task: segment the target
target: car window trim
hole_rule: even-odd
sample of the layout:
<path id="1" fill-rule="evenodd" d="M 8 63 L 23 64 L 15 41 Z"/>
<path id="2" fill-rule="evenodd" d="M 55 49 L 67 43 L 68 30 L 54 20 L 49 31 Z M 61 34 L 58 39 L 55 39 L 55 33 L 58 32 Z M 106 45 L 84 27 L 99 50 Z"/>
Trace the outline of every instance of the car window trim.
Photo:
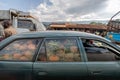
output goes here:
<path id="1" fill-rule="evenodd" d="M 86 38 L 86 37 L 80 37 L 81 41 L 82 41 L 82 38 L 84 39 L 92 39 L 97 41 L 99 41 L 104 43 L 108 45 L 114 49 L 115 49 L 114 52 L 118 53 L 118 54 L 115 55 L 120 55 L 120 51 L 114 45 L 111 45 L 112 43 L 110 44 L 106 41 L 97 38 L 89 37 Z M 87 54 L 85 50 L 85 48 L 84 48 L 84 51 L 86 55 L 86 60 L 87 60 L 87 62 L 90 62 L 88 61 Z M 95 61 L 95 62 L 100 62 L 100 61 Z M 82 43 L 82 46 L 84 47 Z M 115 50 L 117 50 L 115 51 Z M 118 52 L 119 52 L 119 53 Z M 115 53 L 114 53 L 115 54 Z"/>
<path id="2" fill-rule="evenodd" d="M 37 60 L 38 58 L 41 47 L 45 42 L 46 40 L 51 39 L 66 39 L 66 37 L 47 37 L 46 39 L 45 37 L 41 44 L 39 48 L 39 50 L 35 60 L 35 62 L 44 62 L 48 63 L 49 62 L 53 62 L 51 61 L 39 61 Z M 67 38 L 75 39 L 77 43 L 77 46 L 79 50 L 79 54 L 81 55 L 81 50 L 79 47 L 79 43 L 78 38 L 77 36 L 70 37 L 72 36 L 69 37 L 69 35 Z M 82 60 L 77 62 L 83 62 L 83 59 L 81 59 Z M 79 57 L 81 58 L 83 56 Z M 60 62 L 59 60 L 58 62 Z M 74 62 L 73 60 L 72 62 Z M 66 62 L 67 62 L 67 61 L 66 60 Z"/>
<path id="3" fill-rule="evenodd" d="M 37 47 L 35 51 L 35 54 L 34 54 L 32 59 L 30 60 L 0 60 L 1 61 L 5 61 L 8 62 L 6 61 L 13 62 L 33 62 L 34 61 L 34 57 L 37 53 L 38 47 Z M 5 44 L 1 49 L 0 47 L 0 51 L 13 42 L 19 40 L 23 40 L 27 39 L 25 40 L 30 39 L 41 39 L 39 38 L 16 38 L 18 39 L 14 39 Z M 39 47 L 40 42 L 39 41 L 38 45 Z M 41 42 L 42 42 L 42 41 L 41 40 Z"/>
<path id="4" fill-rule="evenodd" d="M 46 38 L 42 38 L 42 40 L 43 41 L 39 42 L 38 47 L 33 58 L 33 63 L 34 61 L 35 63 L 38 58 L 41 47 L 44 43 L 45 39 Z"/>
<path id="5" fill-rule="evenodd" d="M 113 45 L 113 43 L 108 42 L 105 40 L 99 38 L 89 37 L 85 38 L 87 37 L 80 37 L 80 38 L 82 42 L 82 38 L 85 39 L 94 39 L 94 40 L 102 42 L 106 44 L 115 49 L 119 52 L 120 52 L 120 50 L 117 50 L 119 49 L 115 47 L 117 46 Z"/>

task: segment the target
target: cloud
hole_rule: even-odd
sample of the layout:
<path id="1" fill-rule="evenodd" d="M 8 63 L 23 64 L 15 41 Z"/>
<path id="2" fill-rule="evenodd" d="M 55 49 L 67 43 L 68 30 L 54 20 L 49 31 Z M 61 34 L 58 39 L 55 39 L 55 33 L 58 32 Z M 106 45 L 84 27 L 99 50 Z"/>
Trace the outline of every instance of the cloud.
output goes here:
<path id="1" fill-rule="evenodd" d="M 104 7 L 105 7 L 105 4 L 106 0 L 102 1 L 104 0 L 91 0 L 93 1 L 89 0 L 71 0 L 71 2 L 67 5 L 71 5 L 70 6 L 66 6 L 65 10 L 67 14 L 77 14 L 75 13 L 79 14 L 77 13 L 81 14 L 81 15 L 90 13 L 98 11 Z"/>
<path id="2" fill-rule="evenodd" d="M 119 10 L 120 6 L 120 1 L 118 0 L 114 0 L 114 3 L 113 0 L 45 0 L 45 2 L 41 3 L 38 7 L 32 10 L 29 11 L 42 21 L 77 21 L 91 19 L 91 20 L 94 19 L 109 19 L 111 16 L 113 14 Z"/>

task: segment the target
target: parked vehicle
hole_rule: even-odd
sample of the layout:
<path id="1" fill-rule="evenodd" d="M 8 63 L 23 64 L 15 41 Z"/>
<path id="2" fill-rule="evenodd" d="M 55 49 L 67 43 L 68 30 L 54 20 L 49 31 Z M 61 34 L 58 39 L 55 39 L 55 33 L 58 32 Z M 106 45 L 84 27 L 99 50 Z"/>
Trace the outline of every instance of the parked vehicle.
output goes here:
<path id="1" fill-rule="evenodd" d="M 106 38 L 114 42 L 119 43 L 120 43 L 120 33 L 114 32 L 108 32 Z"/>
<path id="2" fill-rule="evenodd" d="M 28 32 L 28 30 L 33 31 L 45 31 L 46 29 L 46 27 L 41 23 L 43 22 L 39 22 L 35 17 L 34 19 L 33 15 L 28 12 L 25 12 L 13 9 L 9 9 L 11 10 L 0 10 L 0 22 L 6 20 L 10 20 L 12 22 L 12 26 L 16 28 L 18 32 L 19 33 L 26 32 L 24 31 Z"/>
<path id="3" fill-rule="evenodd" d="M 120 45 L 120 32 L 119 34 L 120 30 L 120 19 L 116 18 L 115 19 L 113 18 L 120 15 L 118 15 L 120 12 L 119 10 L 117 13 L 112 16 L 107 25 L 108 27 L 107 26 L 107 30 L 106 34 L 107 32 L 106 37 L 107 39 L 111 40 L 117 44 Z"/>
<path id="4" fill-rule="evenodd" d="M 0 42 L 0 80 L 84 80 L 82 79 L 91 80 L 120 80 L 120 47 L 119 47 L 108 40 L 99 36 L 92 34 L 83 32 L 69 31 L 41 31 L 39 32 L 35 32 L 18 34 L 10 37 Z"/>

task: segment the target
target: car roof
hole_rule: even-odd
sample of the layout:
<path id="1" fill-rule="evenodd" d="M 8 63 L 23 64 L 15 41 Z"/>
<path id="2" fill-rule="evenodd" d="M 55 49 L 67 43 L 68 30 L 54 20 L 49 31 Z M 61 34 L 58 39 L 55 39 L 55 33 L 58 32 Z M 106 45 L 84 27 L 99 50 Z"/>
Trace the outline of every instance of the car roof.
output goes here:
<path id="1" fill-rule="evenodd" d="M 39 38 L 43 37 L 45 38 L 48 37 L 46 38 L 55 37 L 81 37 L 90 38 L 94 38 L 103 40 L 107 41 L 106 40 L 110 42 L 110 41 L 100 36 L 99 36 L 89 33 L 77 31 L 54 31 L 56 30 L 52 31 L 51 30 L 49 31 L 43 31 L 31 32 L 27 32 L 14 35 L 7 38 L 0 42 L 0 47 L 1 47 L 12 41 L 16 40 L 17 39 L 24 39 L 31 38 L 31 39 L 35 38 Z"/>
<path id="2" fill-rule="evenodd" d="M 38 31 L 36 32 L 30 32 L 18 34 L 13 36 L 14 37 L 20 37 L 18 38 L 22 37 L 20 38 L 24 37 L 22 38 L 27 37 L 34 37 L 32 38 L 37 37 L 68 37 L 66 36 L 71 37 L 77 36 L 90 37 L 95 37 L 99 38 L 101 37 L 90 33 L 75 31 Z"/>

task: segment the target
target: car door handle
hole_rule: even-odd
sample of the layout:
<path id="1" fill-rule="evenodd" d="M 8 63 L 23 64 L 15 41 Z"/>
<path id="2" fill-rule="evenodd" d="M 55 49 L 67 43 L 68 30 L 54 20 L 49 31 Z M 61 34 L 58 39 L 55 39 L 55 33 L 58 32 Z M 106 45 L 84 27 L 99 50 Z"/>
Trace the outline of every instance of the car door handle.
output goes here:
<path id="1" fill-rule="evenodd" d="M 47 75 L 47 72 L 38 72 L 39 77 L 40 76 L 44 76 Z"/>

